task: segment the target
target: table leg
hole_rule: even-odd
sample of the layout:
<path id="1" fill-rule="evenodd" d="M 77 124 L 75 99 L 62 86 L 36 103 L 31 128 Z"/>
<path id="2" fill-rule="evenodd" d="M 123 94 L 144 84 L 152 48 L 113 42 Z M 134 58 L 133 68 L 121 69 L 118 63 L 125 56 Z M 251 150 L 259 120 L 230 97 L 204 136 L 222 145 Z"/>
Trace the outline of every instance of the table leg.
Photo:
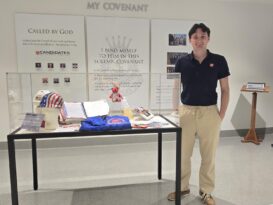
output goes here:
<path id="1" fill-rule="evenodd" d="M 162 132 L 158 133 L 158 179 L 161 180 L 162 178 L 162 133 L 160 133 Z"/>
<path id="2" fill-rule="evenodd" d="M 38 190 L 38 179 L 37 164 L 37 151 L 36 138 L 32 138 L 32 154 L 33 170 L 33 188 L 34 190 Z"/>
<path id="3" fill-rule="evenodd" d="M 176 183 L 175 187 L 175 191 L 176 193 L 180 193 L 181 191 L 181 139 L 181 130 L 176 132 L 176 178 L 175 183 Z M 175 205 L 180 205 L 181 203 L 181 196 L 180 194 L 176 194 L 175 197 Z"/>
<path id="4" fill-rule="evenodd" d="M 247 134 L 242 141 L 243 143 L 250 142 L 254 143 L 255 144 L 259 145 L 261 140 L 259 140 L 256 134 L 255 128 L 256 120 L 256 110 L 257 98 L 257 94 L 258 93 L 254 92 L 252 94 L 252 102 L 251 115 L 251 119 L 250 128 Z"/>
<path id="5" fill-rule="evenodd" d="M 10 173 L 11 191 L 11 195 L 12 205 L 18 205 L 18 195 L 17 180 L 16 163 L 15 148 L 15 144 L 14 139 L 8 136 L 8 145 L 9 163 Z"/>

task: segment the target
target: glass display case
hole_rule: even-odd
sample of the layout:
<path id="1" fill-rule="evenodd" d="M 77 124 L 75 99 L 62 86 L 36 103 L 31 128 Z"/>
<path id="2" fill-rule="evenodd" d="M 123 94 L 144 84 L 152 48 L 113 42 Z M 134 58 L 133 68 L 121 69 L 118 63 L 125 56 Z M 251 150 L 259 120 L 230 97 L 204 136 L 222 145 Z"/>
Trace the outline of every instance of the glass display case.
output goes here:
<path id="1" fill-rule="evenodd" d="M 36 98 L 37 94 L 42 91 L 47 91 L 59 93 L 65 102 L 81 102 L 101 100 L 106 100 L 109 105 L 110 110 L 110 114 L 120 114 L 123 106 L 121 102 L 114 102 L 111 98 L 111 88 L 118 82 L 120 95 L 125 98 L 130 108 L 133 110 L 138 107 L 143 107 L 155 114 L 161 114 L 168 115 L 177 111 L 180 100 L 181 87 L 180 74 L 176 73 L 95 73 L 81 74 L 75 73 L 7 73 L 6 77 L 7 81 L 10 130 L 14 130 L 22 124 L 25 114 L 35 112 L 35 108 L 39 103 Z"/>

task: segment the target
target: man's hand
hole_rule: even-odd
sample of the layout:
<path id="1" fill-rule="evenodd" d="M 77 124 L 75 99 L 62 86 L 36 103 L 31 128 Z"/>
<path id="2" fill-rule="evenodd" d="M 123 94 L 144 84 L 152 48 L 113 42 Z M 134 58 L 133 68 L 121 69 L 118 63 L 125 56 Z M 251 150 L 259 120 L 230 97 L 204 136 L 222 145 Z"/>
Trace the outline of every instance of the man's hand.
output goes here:
<path id="1" fill-rule="evenodd" d="M 221 103 L 220 108 L 219 115 L 222 121 L 224 119 L 226 111 L 228 106 L 229 100 L 229 92 L 230 94 L 229 88 L 229 84 L 228 77 L 227 77 L 220 79 L 221 95 Z"/>

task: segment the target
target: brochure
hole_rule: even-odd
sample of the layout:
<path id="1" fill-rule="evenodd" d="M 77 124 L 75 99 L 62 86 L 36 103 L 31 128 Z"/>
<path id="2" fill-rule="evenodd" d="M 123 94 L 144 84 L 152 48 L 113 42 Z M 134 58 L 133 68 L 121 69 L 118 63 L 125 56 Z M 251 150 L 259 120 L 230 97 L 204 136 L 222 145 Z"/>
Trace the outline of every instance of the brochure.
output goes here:
<path id="1" fill-rule="evenodd" d="M 26 113 L 23 121 L 21 127 L 23 129 L 29 130 L 30 131 L 39 132 L 41 125 L 42 121 L 43 121 L 45 116 L 43 115 L 45 114 L 30 113 Z"/>

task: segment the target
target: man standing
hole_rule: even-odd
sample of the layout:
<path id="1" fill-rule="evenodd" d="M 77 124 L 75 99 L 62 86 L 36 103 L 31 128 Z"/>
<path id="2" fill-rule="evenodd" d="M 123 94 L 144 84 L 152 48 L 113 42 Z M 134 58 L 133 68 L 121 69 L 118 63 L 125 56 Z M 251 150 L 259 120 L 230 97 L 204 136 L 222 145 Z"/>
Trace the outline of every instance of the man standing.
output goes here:
<path id="1" fill-rule="evenodd" d="M 220 126 L 226 112 L 229 100 L 229 88 L 228 77 L 230 74 L 228 66 L 224 57 L 220 55 L 211 53 L 207 48 L 210 38 L 210 30 L 205 24 L 202 23 L 193 25 L 189 32 L 189 40 L 193 49 L 192 53 L 178 60 L 176 64 L 175 71 L 181 73 L 181 81 L 183 88 L 181 95 L 181 100 L 182 104 L 179 108 L 180 123 L 182 128 L 182 168 L 181 195 L 182 197 L 190 193 L 189 183 L 191 172 L 191 158 L 195 141 L 195 137 L 198 135 L 201 158 L 202 159 L 199 174 L 199 193 L 204 204 L 210 205 L 214 205 L 215 202 L 211 194 L 214 189 L 215 183 L 215 154 L 219 139 Z M 219 79 L 221 91 L 220 110 L 217 106 L 217 95 L 216 88 Z M 168 200 L 175 200 L 175 192 L 168 194 Z"/>

